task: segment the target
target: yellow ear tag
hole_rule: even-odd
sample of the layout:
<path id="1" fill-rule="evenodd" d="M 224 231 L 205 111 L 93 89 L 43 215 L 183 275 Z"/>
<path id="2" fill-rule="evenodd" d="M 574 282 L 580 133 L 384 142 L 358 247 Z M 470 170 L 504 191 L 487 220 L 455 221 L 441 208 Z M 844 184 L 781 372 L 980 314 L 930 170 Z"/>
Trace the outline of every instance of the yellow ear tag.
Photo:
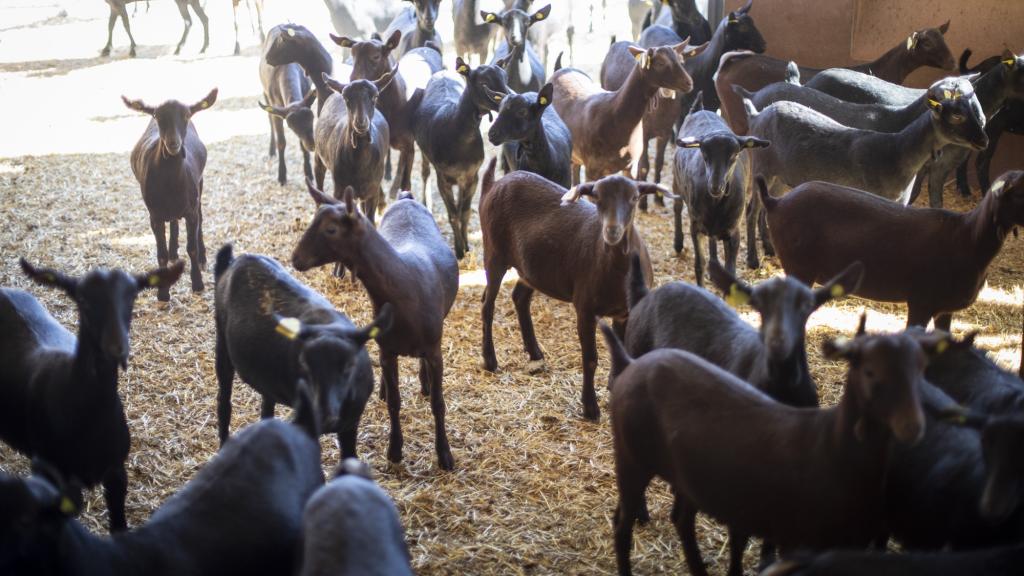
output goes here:
<path id="1" fill-rule="evenodd" d="M 74 515 L 77 510 L 75 505 L 69 498 L 65 496 L 60 501 L 59 509 L 61 513 L 67 516 Z"/>
<path id="2" fill-rule="evenodd" d="M 301 329 L 301 323 L 298 318 L 290 317 L 288 318 L 284 318 L 280 320 L 275 328 L 275 331 L 285 337 L 291 340 L 296 339 Z"/>
<path id="3" fill-rule="evenodd" d="M 147 281 L 150 286 L 157 286 L 160 282 L 160 278 L 157 274 L 153 274 L 149 276 Z"/>
<path id="4" fill-rule="evenodd" d="M 831 287 L 830 293 L 833 298 L 837 298 L 841 297 L 846 293 L 842 285 L 837 284 Z"/>
<path id="5" fill-rule="evenodd" d="M 907 38 L 906 45 L 906 49 L 908 50 L 912 49 L 913 45 L 913 38 L 912 36 Z"/>
<path id="6" fill-rule="evenodd" d="M 492 97 L 495 102 L 501 102 L 503 98 L 502 97 L 501 95 L 496 95 Z"/>
<path id="7" fill-rule="evenodd" d="M 541 20 L 545 18 L 545 15 L 542 13 L 536 13 L 533 17 L 537 20 Z"/>
<path id="8" fill-rule="evenodd" d="M 539 98 L 538 101 L 540 105 L 545 106 L 548 104 L 548 100 L 547 98 L 542 96 L 542 97 Z"/>
<path id="9" fill-rule="evenodd" d="M 1009 67 L 1010 67 L 1014 66 L 1016 62 L 1016 58 L 1011 58 L 1003 61 L 1003 64 Z"/>
<path id="10" fill-rule="evenodd" d="M 696 54 L 696 50 L 691 50 L 684 55 L 687 57 L 692 57 Z"/>
<path id="11" fill-rule="evenodd" d="M 947 100 L 951 99 L 953 98 L 953 94 L 948 90 L 944 90 L 943 93 L 943 98 Z"/>
<path id="12" fill-rule="evenodd" d="M 947 350 L 949 346 L 949 341 L 944 339 L 939 341 L 936 345 L 936 353 L 940 354 Z"/>
<path id="13" fill-rule="evenodd" d="M 744 291 L 740 289 L 738 284 L 735 283 L 730 286 L 729 293 L 726 299 L 727 303 L 735 307 L 746 304 L 749 300 L 749 295 Z"/>
<path id="14" fill-rule="evenodd" d="M 369 334 L 369 338 L 373 339 L 377 337 L 380 331 L 379 327 L 375 326 L 374 326 L 370 329 Z"/>
<path id="15" fill-rule="evenodd" d="M 485 22 L 489 22 L 487 23 L 493 22 L 496 18 L 496 16 L 492 13 L 488 13 L 485 18 Z"/>
<path id="16" fill-rule="evenodd" d="M 929 107 L 936 108 L 941 106 L 941 103 L 937 101 L 930 98 L 928 100 Z"/>
<path id="17" fill-rule="evenodd" d="M 289 28 L 287 29 L 287 33 L 290 37 L 294 37 L 296 34 L 295 30 L 291 28 Z"/>
<path id="18" fill-rule="evenodd" d="M 458 66 L 457 71 L 461 74 L 467 74 L 469 70 L 467 65 L 463 65 L 459 67 Z"/>
<path id="19" fill-rule="evenodd" d="M 728 21 L 728 24 L 734 24 L 738 23 L 738 19 L 734 17 L 730 17 Z"/>
<path id="20" fill-rule="evenodd" d="M 998 180 L 990 186 L 990 192 L 997 194 L 1002 191 L 1005 184 L 1005 180 Z"/>

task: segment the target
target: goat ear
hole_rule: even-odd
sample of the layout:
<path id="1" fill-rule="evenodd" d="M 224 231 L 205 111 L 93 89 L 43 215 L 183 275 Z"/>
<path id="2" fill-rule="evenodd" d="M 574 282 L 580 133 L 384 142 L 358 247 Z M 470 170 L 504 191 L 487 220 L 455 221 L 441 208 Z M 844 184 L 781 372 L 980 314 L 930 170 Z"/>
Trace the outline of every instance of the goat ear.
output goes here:
<path id="1" fill-rule="evenodd" d="M 340 82 L 333 78 L 325 72 L 321 73 L 323 82 L 328 85 L 329 88 L 335 92 L 340 93 L 343 91 L 346 85 Z"/>
<path id="2" fill-rule="evenodd" d="M 919 333 L 913 335 L 927 356 L 931 359 L 940 355 L 950 348 L 952 337 L 947 333 L 943 331 L 935 331 L 927 333 Z"/>
<path id="3" fill-rule="evenodd" d="M 300 103 L 301 107 L 311 108 L 316 99 L 317 93 L 315 86 L 310 89 L 310 90 Z"/>
<path id="4" fill-rule="evenodd" d="M 932 112 L 934 116 L 938 117 L 942 114 L 943 106 L 941 102 L 929 97 L 927 100 L 928 105 Z"/>
<path id="5" fill-rule="evenodd" d="M 847 266 L 847 268 L 842 271 L 822 286 L 814 291 L 814 304 L 816 308 L 831 300 L 845 296 L 854 292 L 858 289 L 862 281 L 865 269 L 863 263 L 859 261 L 855 261 Z"/>
<path id="6" fill-rule="evenodd" d="M 594 182 L 589 182 L 587 183 L 582 183 L 569 189 L 561 198 L 561 205 L 564 206 L 568 204 L 577 202 L 581 196 L 594 196 Z"/>
<path id="7" fill-rule="evenodd" d="M 662 197 L 674 200 L 678 198 L 666 187 L 656 184 L 645 182 L 636 182 L 639 195 L 654 195 L 658 197 Z"/>
<path id="8" fill-rule="evenodd" d="M 308 192 L 318 206 L 326 204 L 329 205 L 334 205 L 341 203 L 336 199 L 327 195 L 317 188 L 313 181 L 307 177 L 305 181 L 306 183 Z"/>
<path id="9" fill-rule="evenodd" d="M 143 274 L 134 276 L 138 289 L 158 288 L 165 289 L 173 285 L 182 275 L 184 268 L 184 261 L 180 260 L 169 266 L 155 269 Z"/>
<path id="10" fill-rule="evenodd" d="M 679 54 L 687 58 L 692 58 L 701 54 L 709 47 L 711 41 L 709 41 L 694 47 L 689 47 L 684 51 L 680 51 Z"/>
<path id="11" fill-rule="evenodd" d="M 127 107 L 133 110 L 144 113 L 148 115 L 153 115 L 156 110 L 152 107 L 147 105 L 140 99 L 133 100 L 121 95 L 122 100 Z"/>
<path id="12" fill-rule="evenodd" d="M 825 358 L 834 360 L 837 359 L 852 359 L 856 353 L 856 345 L 855 341 L 843 336 L 835 338 L 826 340 L 822 346 L 822 352 Z"/>
<path id="13" fill-rule="evenodd" d="M 381 307 L 376 317 L 370 324 L 359 330 L 351 337 L 356 341 L 361 345 L 365 345 L 368 340 L 377 338 L 382 335 L 386 334 L 391 328 L 393 319 L 393 311 L 390 303 L 384 303 Z"/>
<path id="14" fill-rule="evenodd" d="M 329 35 L 332 41 L 339 46 L 345 48 L 351 48 L 356 42 L 346 36 L 338 36 L 332 33 Z"/>
<path id="15" fill-rule="evenodd" d="M 736 12 L 730 12 L 728 16 L 727 25 L 731 25 L 736 24 L 739 22 L 739 17 Z"/>
<path id="16" fill-rule="evenodd" d="M 287 110 L 283 108 L 278 107 L 269 105 L 261 101 L 258 101 L 259 107 L 266 112 L 274 116 L 281 118 L 285 118 L 287 115 Z"/>
<path id="17" fill-rule="evenodd" d="M 512 61 L 513 56 L 514 52 L 510 51 L 506 56 L 494 62 L 494 66 L 495 65 L 503 69 L 507 72 L 509 65 Z"/>
<path id="18" fill-rule="evenodd" d="M 553 84 L 549 82 L 542 87 L 538 93 L 536 104 L 538 108 L 542 111 L 552 103 L 553 93 Z"/>
<path id="19" fill-rule="evenodd" d="M 347 186 L 344 191 L 343 196 L 343 201 L 345 205 L 346 210 L 349 215 L 355 215 L 356 211 L 355 200 L 355 192 L 353 186 Z"/>
<path id="20" fill-rule="evenodd" d="M 690 37 L 691 36 L 687 36 L 684 40 L 679 43 L 670 47 L 679 55 L 684 55 L 689 47 Z"/>
<path id="21" fill-rule="evenodd" d="M 495 23 L 499 23 L 500 19 L 498 15 L 492 12 L 480 10 L 480 15 L 484 23 L 494 24 Z"/>
<path id="22" fill-rule="evenodd" d="M 461 75 L 467 78 L 469 77 L 471 70 L 469 66 L 461 57 L 456 57 L 456 71 Z"/>
<path id="23" fill-rule="evenodd" d="M 390 70 L 376 80 L 374 82 L 379 92 L 384 91 L 391 83 L 398 71 L 398 66 L 396 63 L 395 67 Z"/>
<path id="24" fill-rule="evenodd" d="M 709 263 L 708 272 L 709 276 L 712 282 L 720 291 L 724 293 L 726 302 L 735 307 L 748 303 L 753 295 L 753 288 L 749 285 L 736 277 L 717 262 L 713 260 Z"/>
<path id="25" fill-rule="evenodd" d="M 202 110 L 204 110 L 212 106 L 216 101 L 218 94 L 218 88 L 213 88 L 204 98 L 191 106 L 190 107 L 190 113 L 194 115 L 196 113 Z"/>
<path id="26" fill-rule="evenodd" d="M 639 60 L 642 55 L 646 53 L 646 51 L 644 48 L 631 44 L 627 46 L 627 49 L 633 57 Z"/>
<path id="27" fill-rule="evenodd" d="M 541 21 L 547 18 L 550 14 L 551 8 L 550 4 L 538 10 L 531 15 L 531 24 Z"/>
<path id="28" fill-rule="evenodd" d="M 272 314 L 275 324 L 275 332 L 289 340 L 304 340 L 309 338 L 316 333 L 312 327 L 301 322 L 301 320 L 295 317 L 284 317 L 274 313 Z"/>
<path id="29" fill-rule="evenodd" d="M 61 289 L 73 297 L 78 285 L 78 279 L 66 275 L 53 269 L 43 268 L 37 268 L 33 266 L 24 258 L 20 258 L 19 263 L 24 273 L 32 280 L 41 285 Z"/>
<path id="30" fill-rule="evenodd" d="M 944 35 L 946 34 L 949 28 L 950 22 L 950 20 L 947 20 L 946 22 L 938 27 L 939 32 Z"/>
<path id="31" fill-rule="evenodd" d="M 907 39 L 906 44 L 906 48 L 908 51 L 913 49 L 917 46 L 918 35 L 919 35 L 917 31 L 914 31 Z"/>
<path id="32" fill-rule="evenodd" d="M 754 0 L 747 0 L 746 4 L 741 8 L 738 11 L 739 14 L 747 14 L 751 8 L 752 6 L 752 1 Z"/>
<path id="33" fill-rule="evenodd" d="M 701 144 L 699 140 L 691 136 L 677 139 L 676 142 L 677 147 L 684 148 L 699 148 Z"/>
<path id="34" fill-rule="evenodd" d="M 761 139 L 754 137 L 746 137 L 741 139 L 743 148 L 751 149 L 754 148 L 765 148 L 770 146 L 770 142 L 766 140 Z"/>
<path id="35" fill-rule="evenodd" d="M 395 30 L 384 44 L 384 48 L 388 51 L 394 50 L 399 44 L 402 36 L 402 30 Z"/>
<path id="36" fill-rule="evenodd" d="M 52 513 L 57 512 L 64 517 L 72 517 L 77 515 L 83 506 L 82 487 L 78 481 L 65 479 L 63 475 L 51 464 L 39 458 L 33 458 L 31 465 L 32 476 L 22 481 L 34 506 L 39 510 Z"/>

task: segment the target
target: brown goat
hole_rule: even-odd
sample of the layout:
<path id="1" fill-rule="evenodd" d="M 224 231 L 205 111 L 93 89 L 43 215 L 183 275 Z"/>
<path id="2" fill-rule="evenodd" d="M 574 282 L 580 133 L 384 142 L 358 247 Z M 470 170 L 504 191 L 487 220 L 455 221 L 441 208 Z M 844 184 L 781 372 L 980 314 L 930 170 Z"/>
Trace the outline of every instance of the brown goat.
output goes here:
<path id="1" fill-rule="evenodd" d="M 429 396 L 435 424 L 435 444 L 439 465 L 443 470 L 452 470 L 454 465 L 445 429 L 445 405 L 443 395 L 443 357 L 441 347 L 444 320 L 453 305 L 458 289 L 458 265 L 452 250 L 442 236 L 430 212 L 405 192 L 385 213 L 377 228 L 355 208 L 355 192 L 349 186 L 344 192 L 342 202 L 327 196 L 307 180 L 309 192 L 319 207 L 312 222 L 293 252 L 292 263 L 297 270 L 303 271 L 332 262 L 339 263 L 350 269 L 363 285 L 372 302 L 375 316 L 386 302 L 393 308 L 393 327 L 378 338 L 382 379 L 382 395 L 387 401 L 391 430 L 387 458 L 393 462 L 401 462 L 403 443 L 399 414 L 401 402 L 398 386 L 398 355 L 419 358 L 421 393 Z"/>
<path id="2" fill-rule="evenodd" d="M 797 187 L 781 198 L 769 197 L 761 177 L 756 179 L 776 252 L 787 274 L 809 284 L 826 280 L 855 260 L 865 264 L 864 280 L 855 293 L 865 298 L 888 302 L 908 302 L 908 325 L 926 325 L 934 317 L 937 328 L 949 331 L 952 313 L 972 305 L 985 281 L 988 266 L 1000 250 L 1008 232 L 1024 222 L 1024 171 L 1011 171 L 998 178 L 982 201 L 971 212 L 959 213 L 939 209 L 904 206 L 858 190 L 823 182 L 810 182 Z M 870 233 L 865 233 L 865 223 L 870 223 Z"/>
<path id="3" fill-rule="evenodd" d="M 778 545 L 785 552 L 797 548 L 864 547 L 884 532 L 884 480 L 891 440 L 914 445 L 923 435 L 925 419 L 917 393 L 928 355 L 948 336 L 933 334 L 864 335 L 863 322 L 856 338 L 826 342 L 825 356 L 846 359 L 850 364 L 844 393 L 839 405 L 828 409 L 796 408 L 779 404 L 746 382 L 686 351 L 660 348 L 632 361 L 609 325 L 600 325 L 610 350 L 614 383 L 610 405 L 619 500 L 615 518 L 615 545 L 620 574 L 630 574 L 632 531 L 647 485 L 656 475 L 668 481 L 676 497 L 672 515 L 692 575 L 706 575 L 694 532 L 696 515 L 699 510 L 729 526 L 730 534 L 742 536 L 734 542 L 730 575 L 742 574 L 742 552 L 745 535 L 758 535 Z"/>
<path id="4" fill-rule="evenodd" d="M 648 105 L 661 89 L 687 93 L 693 89 L 692 79 L 682 66 L 682 56 L 688 49 L 688 39 L 676 45 L 645 49 L 629 44 L 625 48 L 637 60 L 627 78 L 616 91 L 605 91 L 582 71 L 574 68 L 564 68 L 556 71 L 550 81 L 554 87 L 553 105 L 572 134 L 574 183 L 579 183 L 579 166 L 586 167 L 586 180 L 591 181 L 628 169 L 630 176 L 636 179 L 644 145 L 642 120 Z"/>
<path id="5" fill-rule="evenodd" d="M 736 134 L 743 135 L 747 134 L 747 122 L 741 98 L 734 93 L 733 86 L 740 86 L 753 93 L 772 83 L 785 81 L 788 62 L 761 54 L 740 51 L 723 54 L 714 83 L 721 102 L 721 113 Z M 950 71 L 955 70 L 955 61 L 944 39 L 949 26 L 949 21 L 936 28 L 926 28 L 915 31 L 905 39 L 873 61 L 847 68 L 857 71 L 867 73 L 892 83 L 901 84 L 908 75 L 920 67 L 928 66 Z M 805 83 L 823 70 L 799 66 L 800 83 Z"/>
<path id="6" fill-rule="evenodd" d="M 201 199 L 203 188 L 203 172 L 205 167 L 207 152 L 191 121 L 194 114 L 213 105 L 216 100 L 218 91 L 215 87 L 205 98 L 190 106 L 172 99 L 156 107 L 122 96 L 125 106 L 153 117 L 135 146 L 130 157 L 132 170 L 141 188 L 143 199 L 150 216 L 150 224 L 156 240 L 158 265 L 162 268 L 167 267 L 169 260 L 178 260 L 178 220 L 184 218 L 186 222 L 186 250 L 191 262 L 190 275 L 193 292 L 204 290 L 201 270 L 206 264 L 206 254 L 202 231 Z M 170 301 L 169 284 L 158 287 L 158 301 Z M 170 222 L 170 253 L 165 235 L 165 225 Z"/>
<path id="7" fill-rule="evenodd" d="M 623 334 L 628 313 L 625 281 L 629 272 L 631 253 L 640 255 L 646 282 L 650 282 L 653 275 L 646 247 L 633 223 L 637 202 L 642 194 L 668 193 L 663 187 L 614 175 L 575 187 L 569 191 L 533 173 L 516 171 L 494 182 L 496 159 L 492 159 L 483 177 L 479 210 L 487 283 L 482 306 L 483 332 L 482 351 L 485 369 L 495 371 L 498 366 L 493 343 L 492 328 L 495 302 L 503 278 L 508 268 L 515 268 L 521 279 L 515 285 L 512 295 L 526 351 L 532 363 L 538 363 L 544 358 L 535 337 L 529 304 L 535 290 L 551 297 L 574 305 L 583 360 L 583 413 L 585 418 L 596 421 L 600 416 L 593 380 L 597 362 L 595 331 L 597 316 L 612 317 L 618 330 Z M 594 203 L 578 202 L 580 196 L 588 196 Z"/>

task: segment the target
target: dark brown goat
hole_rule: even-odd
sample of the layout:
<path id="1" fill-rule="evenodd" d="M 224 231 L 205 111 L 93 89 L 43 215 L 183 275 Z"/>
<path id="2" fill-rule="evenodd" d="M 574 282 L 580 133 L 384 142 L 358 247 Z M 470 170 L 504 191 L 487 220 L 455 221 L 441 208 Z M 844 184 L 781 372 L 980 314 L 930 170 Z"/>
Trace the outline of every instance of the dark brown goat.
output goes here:
<path id="1" fill-rule="evenodd" d="M 200 269 L 206 265 L 206 253 L 203 239 L 201 199 L 203 188 L 203 173 L 206 161 L 206 149 L 190 119 L 194 114 L 213 105 L 216 100 L 218 91 L 215 87 L 205 98 L 189 106 L 175 100 L 169 100 L 155 108 L 138 100 L 122 99 L 127 107 L 153 117 L 131 153 L 131 164 L 133 172 L 140 185 L 143 198 L 150 216 L 150 225 L 156 239 L 158 265 L 163 268 L 178 257 L 178 220 L 184 217 L 186 224 L 186 249 L 191 261 L 190 275 L 193 292 L 203 291 L 204 286 Z M 170 300 L 169 286 L 159 286 L 158 301 Z M 165 235 L 165 225 L 170 222 L 170 253 Z"/>
<path id="2" fill-rule="evenodd" d="M 104 57 L 111 55 L 113 29 L 119 16 L 122 20 L 122 24 L 130 40 L 130 56 L 134 58 L 136 54 L 136 44 L 130 28 L 126 5 L 141 0 L 106 0 L 110 10 L 108 21 L 108 40 L 100 55 Z M 204 54 L 209 44 L 208 18 L 199 0 L 174 0 L 183 21 L 184 29 L 182 36 L 177 45 L 174 54 L 179 55 L 182 46 L 186 40 L 192 24 L 191 17 L 188 10 L 190 6 L 204 27 L 204 42 L 200 52 Z"/>
<path id="3" fill-rule="evenodd" d="M 544 358 L 535 336 L 529 307 L 534 291 L 574 305 L 583 362 L 583 412 L 585 419 L 599 419 L 599 409 L 593 382 L 597 361 L 595 334 L 597 316 L 612 317 L 619 332 L 624 332 L 628 311 L 625 282 L 633 253 L 640 255 L 646 281 L 651 282 L 652 271 L 646 247 L 633 223 L 636 205 L 641 195 L 668 192 L 664 188 L 614 175 L 575 187 L 569 191 L 533 173 L 516 171 L 494 182 L 495 160 L 491 160 L 483 178 L 479 208 L 487 283 L 482 306 L 483 330 L 482 353 L 486 370 L 495 371 L 498 366 L 493 344 L 492 329 L 495 302 L 503 278 L 508 268 L 515 268 L 520 278 L 512 293 L 525 347 L 531 361 L 538 363 Z M 582 195 L 593 199 L 594 204 L 578 201 Z"/>
<path id="4" fill-rule="evenodd" d="M 628 169 L 629 175 L 636 178 L 644 147 L 642 119 L 649 102 L 663 89 L 686 93 L 692 89 L 693 81 L 682 66 L 682 55 L 688 51 L 688 40 L 675 45 L 644 49 L 627 42 L 611 49 L 626 49 L 636 60 L 632 70 L 622 85 L 614 92 L 603 90 L 583 72 L 574 68 L 564 68 L 556 71 L 550 80 L 554 87 L 554 106 L 572 134 L 574 182 L 579 182 L 579 167 L 586 167 L 586 180 L 591 181 Z"/>
<path id="5" fill-rule="evenodd" d="M 728 525 L 731 535 L 759 535 L 785 551 L 797 548 L 861 547 L 870 544 L 884 531 L 884 477 L 892 439 L 912 445 L 922 437 L 925 419 L 917 394 L 927 357 L 946 336 L 931 334 L 864 335 L 860 330 L 856 339 L 826 342 L 825 355 L 849 361 L 845 390 L 838 406 L 829 409 L 795 408 L 779 404 L 744 381 L 690 353 L 671 349 L 654 350 L 632 361 L 611 328 L 601 324 L 612 358 L 612 423 L 619 501 L 615 517 L 615 545 L 620 574 L 630 574 L 632 531 L 647 485 L 657 475 L 671 485 L 676 498 L 672 514 L 691 574 L 707 575 L 694 534 L 696 513 L 700 510 Z M 741 555 L 734 551 L 730 574 L 742 574 Z"/>
<path id="6" fill-rule="evenodd" d="M 278 35 L 287 33 L 284 26 L 278 25 L 271 30 L 265 42 L 259 69 L 264 99 L 259 103 L 261 108 L 268 113 L 271 126 L 270 157 L 274 156 L 275 148 L 278 159 L 278 182 L 283 186 L 287 181 L 287 172 L 284 157 L 286 145 L 284 123 L 298 136 L 303 157 L 303 168 L 305 177 L 312 178 L 313 174 L 310 162 L 310 153 L 315 152 L 314 135 L 314 116 L 311 107 L 317 93 L 310 89 L 311 83 L 304 73 L 300 65 L 294 62 L 274 67 L 265 61 L 266 49 L 275 42 Z"/>
<path id="7" fill-rule="evenodd" d="M 391 303 L 393 314 L 392 329 L 378 338 L 382 376 L 382 391 L 387 401 L 391 425 L 388 459 L 398 463 L 402 458 L 403 440 L 399 416 L 401 400 L 398 388 L 398 355 L 419 358 L 421 393 L 429 395 L 435 423 L 435 442 L 439 466 L 450 471 L 454 466 L 445 428 L 445 405 L 443 395 L 443 358 L 441 349 L 443 322 L 454 302 L 458 288 L 458 266 L 452 250 L 447 245 L 429 211 L 406 194 L 391 206 L 376 229 L 356 208 L 352 187 L 346 188 L 342 203 L 325 195 L 307 180 L 309 192 L 319 207 L 313 221 L 293 252 L 292 263 L 301 272 L 335 261 L 352 270 L 365 288 L 377 315 L 384 303 Z"/>
<path id="8" fill-rule="evenodd" d="M 441 54 L 431 47 L 413 49 L 403 54 L 391 83 L 381 90 L 377 103 L 378 108 L 388 122 L 391 147 L 399 152 L 397 171 L 398 176 L 392 180 L 389 197 L 395 199 L 399 190 L 411 190 L 411 177 L 415 148 L 413 117 L 416 102 L 409 99 L 415 88 L 425 88 L 430 76 L 443 68 Z M 352 81 L 361 79 L 374 81 L 389 73 L 394 65 L 390 54 L 399 44 L 402 32 L 397 29 L 385 42 L 377 39 L 356 41 L 349 38 L 331 35 L 331 39 L 338 45 L 351 50 L 353 60 Z M 426 69 L 408 82 L 403 74 L 403 66 L 407 70 L 417 62 Z"/>
<path id="9" fill-rule="evenodd" d="M 986 279 L 988 266 L 999 251 L 1007 234 L 1017 226 L 1024 225 L 1024 171 L 1011 171 L 998 178 L 988 194 L 974 210 L 962 214 L 940 209 L 903 206 L 855 189 L 822 182 L 811 182 L 797 187 L 781 198 L 770 197 L 759 176 L 757 182 L 762 202 L 766 209 L 771 237 L 786 273 L 808 284 L 827 280 L 852 261 L 862 261 L 866 267 L 864 280 L 855 293 L 868 299 L 890 302 L 908 302 L 908 325 L 925 325 L 934 317 L 937 328 L 948 330 L 953 312 L 966 308 L 973 303 Z M 871 222 L 871 234 L 864 234 L 865 222 Z"/>
<path id="10" fill-rule="evenodd" d="M 753 93 L 772 83 L 785 81 L 788 62 L 783 60 L 764 55 L 747 52 L 730 52 L 723 55 L 720 61 L 715 83 L 721 103 L 722 114 L 737 135 L 747 134 L 746 119 L 741 98 L 733 91 L 733 86 L 740 86 Z M 901 84 L 910 73 L 923 66 L 928 66 L 950 71 L 955 70 L 955 60 L 943 38 L 949 26 L 949 21 L 936 28 L 925 28 L 916 31 L 875 60 L 864 64 L 846 67 L 852 70 L 867 73 L 895 84 Z M 800 83 L 806 82 L 823 70 L 800 66 Z"/>

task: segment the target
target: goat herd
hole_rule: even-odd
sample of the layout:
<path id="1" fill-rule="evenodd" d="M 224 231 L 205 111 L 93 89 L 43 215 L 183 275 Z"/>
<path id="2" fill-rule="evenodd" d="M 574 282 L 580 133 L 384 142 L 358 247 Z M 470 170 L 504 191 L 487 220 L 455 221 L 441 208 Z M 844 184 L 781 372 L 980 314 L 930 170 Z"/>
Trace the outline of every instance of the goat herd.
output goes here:
<path id="1" fill-rule="evenodd" d="M 455 73 L 445 71 L 435 26 L 439 0 L 414 0 L 380 36 L 361 40 L 331 35 L 352 59 L 339 66 L 308 28 L 281 24 L 267 33 L 259 70 L 282 184 L 286 182 L 285 125 L 298 137 L 316 215 L 293 249 L 292 265 L 300 272 L 328 264 L 359 279 L 373 304 L 374 321 L 360 328 L 271 258 L 219 249 L 215 261 L 217 416 L 221 451 L 143 526 L 125 532 L 129 433 L 118 390 L 118 368 L 127 365 L 133 301 L 146 288 L 164 302 L 185 266 L 178 258 L 178 220 L 184 218 L 192 291 L 202 291 L 206 260 L 201 202 L 206 150 L 190 119 L 216 103 L 217 89 L 195 104 L 123 102 L 153 118 L 130 156 L 156 238 L 158 268 L 141 276 L 99 268 L 77 278 L 21 260 L 22 271 L 37 283 L 64 291 L 79 307 L 79 333 L 74 337 L 27 292 L 0 288 L 3 349 L 0 373 L 0 438 L 34 460 L 32 477 L 0 476 L 0 572 L 7 574 L 286 574 L 402 574 L 411 571 L 396 508 L 355 458 L 358 424 L 375 382 L 366 342 L 375 338 L 391 429 L 387 458 L 402 460 L 398 356 L 419 358 L 421 393 L 430 398 L 439 468 L 455 469 L 445 427 L 443 325 L 456 296 L 484 151 L 481 117 L 497 113 L 487 135 L 507 175 L 496 180 L 497 157 L 484 170 L 478 209 L 487 284 L 482 305 L 484 367 L 498 369 L 491 328 L 501 280 L 511 267 L 519 273 L 511 296 L 530 363 L 543 362 L 529 310 L 534 291 L 574 304 L 582 356 L 584 418 L 599 419 L 595 379 L 598 317 L 611 359 L 610 405 L 618 499 L 613 533 L 620 574 L 629 574 L 633 524 L 649 521 L 644 490 L 655 476 L 669 482 L 675 499 L 672 514 L 691 573 L 706 574 L 695 534 L 695 515 L 703 511 L 729 528 L 732 575 L 742 574 L 742 555 L 749 537 L 763 538 L 761 561 L 767 574 L 1017 574 L 1024 570 L 1024 416 L 1024 381 L 998 367 L 967 338 L 948 335 L 952 313 L 972 305 L 1007 234 L 1024 222 L 1024 171 L 1008 172 L 988 185 L 987 154 L 978 173 L 988 191 L 974 210 L 963 215 L 938 208 L 946 174 L 999 137 L 985 123 L 1024 94 L 1024 58 L 1006 53 L 920 91 L 898 85 L 917 66 L 955 67 L 942 35 L 950 25 L 916 31 L 876 61 L 860 68 L 813 70 L 770 58 L 747 4 L 712 27 L 688 0 L 655 5 L 637 42 L 612 42 L 597 81 L 556 59 L 550 80 L 531 39 L 532 25 L 551 19 L 553 10 L 517 0 L 500 13 L 478 11 L 473 0 L 456 1 Z M 840 404 L 822 409 L 806 362 L 805 323 L 816 308 L 849 294 L 908 305 L 907 332 L 857 335 L 826 342 L 824 353 L 849 364 Z M 651 290 L 652 267 L 634 215 L 649 200 L 674 202 L 675 252 L 683 251 L 682 208 L 689 216 L 697 285 L 676 281 Z M 429 210 L 409 194 L 415 149 L 421 152 L 424 191 L 431 166 L 452 227 L 453 251 Z M 757 244 L 778 257 L 788 275 L 751 286 L 736 276 L 740 221 L 746 213 L 748 267 L 759 267 Z M 228 438 L 234 373 L 262 395 L 262 421 Z M 83 488 L 103 485 L 112 538 L 95 537 L 76 521 Z M 324 486 L 317 439 L 321 431 L 336 433 L 343 459 L 336 478 Z M 709 278 L 732 305 L 748 304 L 762 316 L 758 331 L 707 289 L 701 236 L 709 236 Z M 673 191 L 659 185 L 668 140 L 674 140 Z M 917 184 L 928 178 L 932 208 L 909 208 Z M 295 407 L 293 424 L 272 420 L 276 403 Z M 890 537 L 912 553 L 857 552 L 885 544 Z M 647 162 L 650 139 L 656 139 L 654 167 Z M 334 196 L 321 192 L 329 169 Z M 400 152 L 392 178 L 389 154 Z"/>

